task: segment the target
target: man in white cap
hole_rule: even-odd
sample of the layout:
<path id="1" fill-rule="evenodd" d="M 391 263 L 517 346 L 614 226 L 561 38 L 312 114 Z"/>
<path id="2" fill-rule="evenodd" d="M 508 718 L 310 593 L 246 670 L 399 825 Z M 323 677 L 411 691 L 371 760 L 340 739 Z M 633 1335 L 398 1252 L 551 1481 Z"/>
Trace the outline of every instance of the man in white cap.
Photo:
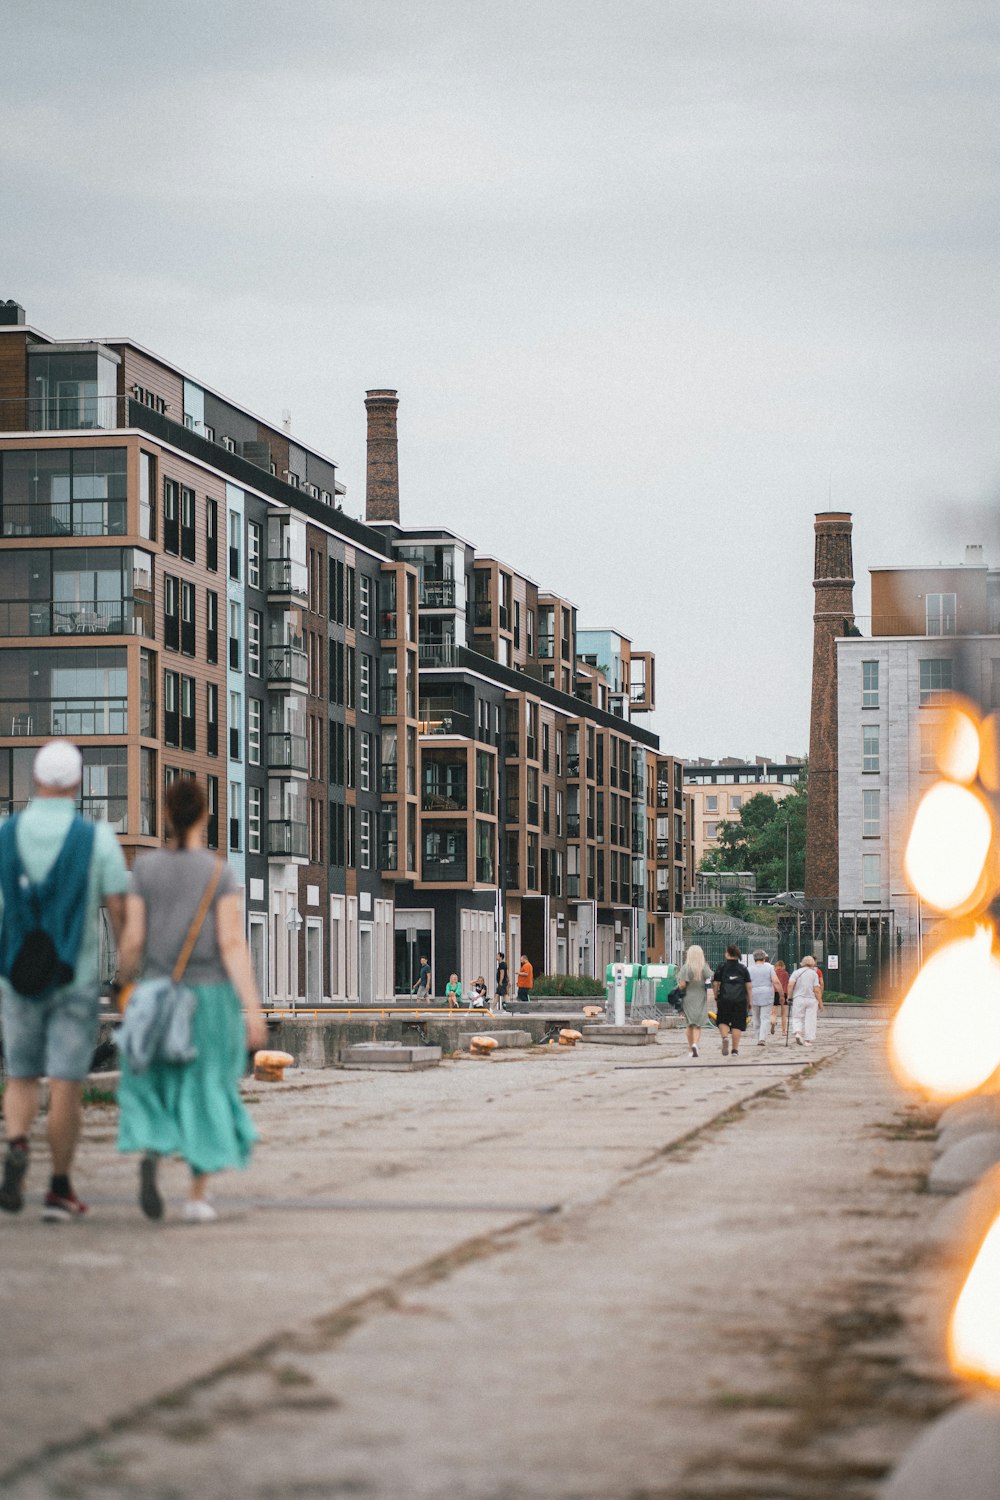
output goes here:
<path id="1" fill-rule="evenodd" d="M 53 740 L 40 749 L 32 766 L 36 793 L 24 811 L 0 825 L 0 1007 L 7 1075 L 3 1101 L 6 1148 L 0 1180 L 0 1209 L 16 1214 L 24 1206 L 23 1186 L 29 1163 L 29 1136 L 37 1112 L 40 1076 L 50 1080 L 47 1132 L 53 1173 L 41 1216 L 52 1223 L 78 1220 L 87 1210 L 74 1192 L 69 1175 L 80 1127 L 82 1091 L 98 1033 L 99 985 L 98 907 L 106 904 L 116 939 L 123 923 L 128 874 L 118 841 L 108 824 L 85 821 L 75 808 L 82 779 L 82 755 L 70 741 Z"/>

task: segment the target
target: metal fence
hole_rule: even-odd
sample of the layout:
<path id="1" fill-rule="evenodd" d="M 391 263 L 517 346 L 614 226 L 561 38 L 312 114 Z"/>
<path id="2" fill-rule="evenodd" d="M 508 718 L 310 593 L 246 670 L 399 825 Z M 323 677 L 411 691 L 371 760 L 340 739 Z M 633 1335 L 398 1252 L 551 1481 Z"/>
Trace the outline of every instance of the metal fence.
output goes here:
<path id="1" fill-rule="evenodd" d="M 866 999 L 885 998 L 905 982 L 912 965 L 909 952 L 897 941 L 892 910 L 794 911 L 783 909 L 774 927 L 751 923 L 727 916 L 693 915 L 686 924 L 686 942 L 701 945 L 709 965 L 714 968 L 723 961 L 727 944 L 736 943 L 744 954 L 762 948 L 773 963 L 781 959 L 792 972 L 804 954 L 812 954 L 823 969 L 827 988 Z"/>

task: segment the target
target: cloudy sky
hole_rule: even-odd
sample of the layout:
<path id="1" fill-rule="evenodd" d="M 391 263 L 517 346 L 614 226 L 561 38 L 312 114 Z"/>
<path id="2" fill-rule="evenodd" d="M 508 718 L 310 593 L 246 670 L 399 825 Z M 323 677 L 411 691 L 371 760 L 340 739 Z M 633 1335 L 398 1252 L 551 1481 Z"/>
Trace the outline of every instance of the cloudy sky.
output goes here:
<path id="1" fill-rule="evenodd" d="M 667 748 L 685 756 L 801 752 L 808 738 L 813 513 L 833 506 L 854 512 L 858 614 L 868 613 L 868 566 L 960 559 L 966 541 L 982 541 L 997 562 L 998 76 L 1000 28 L 995 5 L 968 0 L 402 0 L 5 0 L 0 64 L 0 296 L 21 300 L 34 324 L 56 337 L 130 335 L 236 400 L 277 419 L 290 408 L 296 435 L 338 459 L 352 511 L 364 507 L 364 389 L 398 387 L 403 521 L 444 523 L 578 603 L 582 623 L 616 626 L 658 654 L 658 730 Z"/>

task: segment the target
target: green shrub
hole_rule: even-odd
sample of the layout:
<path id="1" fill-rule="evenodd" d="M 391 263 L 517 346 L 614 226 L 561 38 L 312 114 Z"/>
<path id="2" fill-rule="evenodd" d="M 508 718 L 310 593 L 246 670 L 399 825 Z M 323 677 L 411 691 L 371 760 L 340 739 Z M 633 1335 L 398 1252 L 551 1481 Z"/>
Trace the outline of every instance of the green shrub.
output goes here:
<path id="1" fill-rule="evenodd" d="M 536 996 L 605 996 L 605 987 L 603 981 L 589 977 L 565 975 L 543 975 L 536 977 L 532 994 Z"/>
<path id="2" fill-rule="evenodd" d="M 852 994 L 826 989 L 823 997 L 825 1002 L 863 1005 L 872 1003 L 863 997 Z"/>

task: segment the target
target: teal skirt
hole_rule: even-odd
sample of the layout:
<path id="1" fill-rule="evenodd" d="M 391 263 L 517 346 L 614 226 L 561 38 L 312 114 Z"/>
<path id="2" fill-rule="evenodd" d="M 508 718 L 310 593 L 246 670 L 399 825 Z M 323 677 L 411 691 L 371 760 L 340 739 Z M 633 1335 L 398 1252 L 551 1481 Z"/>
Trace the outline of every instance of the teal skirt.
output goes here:
<path id="1" fill-rule="evenodd" d="M 246 1065 L 245 1027 L 239 1001 L 231 983 L 192 986 L 197 999 L 191 1035 L 198 1056 L 187 1065 L 156 1063 L 142 1075 L 130 1073 L 124 1058 L 118 1092 L 119 1114 L 118 1151 L 152 1153 L 181 1156 L 197 1174 L 212 1174 L 225 1168 L 246 1166 L 257 1134 L 239 1093 L 239 1082 Z"/>

